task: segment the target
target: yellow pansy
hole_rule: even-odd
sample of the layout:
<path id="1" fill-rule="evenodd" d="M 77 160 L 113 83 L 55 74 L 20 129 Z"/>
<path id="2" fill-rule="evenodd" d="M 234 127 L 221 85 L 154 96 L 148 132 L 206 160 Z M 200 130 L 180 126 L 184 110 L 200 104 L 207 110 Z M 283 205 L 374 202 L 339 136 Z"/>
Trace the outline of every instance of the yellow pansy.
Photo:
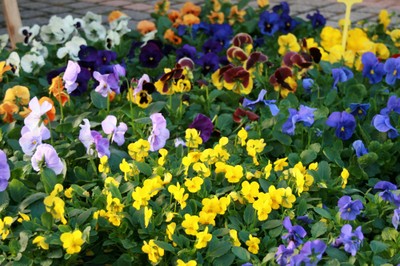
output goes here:
<path id="1" fill-rule="evenodd" d="M 78 253 L 81 251 L 81 247 L 84 243 L 84 241 L 82 237 L 82 233 L 79 229 L 74 231 L 61 234 L 60 239 L 63 244 L 63 248 L 66 250 L 67 254 L 73 254 Z"/>

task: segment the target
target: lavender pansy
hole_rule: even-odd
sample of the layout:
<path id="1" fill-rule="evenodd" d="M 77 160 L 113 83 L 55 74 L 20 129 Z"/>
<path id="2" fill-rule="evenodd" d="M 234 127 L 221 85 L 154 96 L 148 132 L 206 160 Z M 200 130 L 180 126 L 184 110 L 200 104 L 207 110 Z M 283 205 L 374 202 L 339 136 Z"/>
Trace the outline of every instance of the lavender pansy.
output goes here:
<path id="1" fill-rule="evenodd" d="M 287 120 L 282 126 L 282 132 L 289 135 L 294 135 L 295 125 L 296 123 L 301 122 L 302 122 L 304 126 L 309 127 L 314 123 L 314 113 L 316 110 L 315 108 L 311 108 L 300 104 L 299 111 L 295 109 L 291 108 L 289 108 L 289 116 Z"/>
<path id="2" fill-rule="evenodd" d="M 290 265 L 305 265 L 314 266 L 318 265 L 318 263 L 322 258 L 322 256 L 325 251 L 327 247 L 327 246 L 322 240 L 316 239 L 317 240 L 308 241 L 304 244 L 298 255 L 296 255 L 291 258 Z"/>
<path id="3" fill-rule="evenodd" d="M 120 147 L 125 141 L 124 135 L 127 130 L 127 126 L 124 122 L 120 122 L 120 123 L 117 127 L 117 119 L 116 117 L 112 115 L 108 115 L 101 123 L 103 131 L 108 135 L 111 135 L 111 142 L 116 142 Z"/>
<path id="4" fill-rule="evenodd" d="M 91 134 L 93 138 L 93 142 L 95 146 L 95 148 L 97 152 L 98 158 L 100 158 L 104 156 L 110 157 L 109 142 L 109 140 L 108 139 L 103 137 L 100 133 L 92 129 Z"/>
<path id="5" fill-rule="evenodd" d="M 400 58 L 388 58 L 384 65 L 384 71 L 386 72 L 386 76 L 385 79 L 386 83 L 390 85 L 394 85 L 397 79 L 400 79 Z"/>
<path id="6" fill-rule="evenodd" d="M 364 238 L 364 236 L 361 229 L 361 226 L 357 227 L 355 231 L 353 233 L 352 228 L 351 224 L 346 224 L 342 227 L 340 236 L 335 240 L 334 246 L 337 246 L 344 245 L 344 250 L 349 253 L 353 256 L 355 256 L 361 245 Z"/>
<path id="7" fill-rule="evenodd" d="M 393 139 L 399 136 L 399 134 L 396 128 L 391 125 L 390 117 L 388 115 L 384 115 L 378 114 L 374 116 L 372 120 L 372 124 L 378 131 L 383 132 L 387 132 L 389 138 Z"/>
<path id="8" fill-rule="evenodd" d="M 284 266 L 288 265 L 288 260 L 291 256 L 293 254 L 296 247 L 293 241 L 289 241 L 287 248 L 284 244 L 279 245 L 277 252 L 275 253 L 275 257 L 276 261 L 280 266 Z"/>
<path id="9" fill-rule="evenodd" d="M 395 200 L 395 196 L 392 191 L 393 190 L 397 190 L 397 186 L 394 184 L 390 182 L 386 181 L 380 181 L 375 184 L 374 189 L 380 191 L 379 195 L 382 199 L 390 202 L 394 202 Z"/>
<path id="10" fill-rule="evenodd" d="M 365 146 L 363 142 L 361 141 L 363 140 L 357 140 L 353 142 L 352 146 L 356 153 L 356 156 L 359 157 L 364 156 L 362 155 L 368 154 L 368 151 Z"/>
<path id="11" fill-rule="evenodd" d="M 63 79 L 65 83 L 65 87 L 67 91 L 68 94 L 72 93 L 78 86 L 77 79 L 78 75 L 81 71 L 81 68 L 79 64 L 73 61 L 69 60 L 68 63 L 67 67 L 65 70 L 63 77 Z"/>
<path id="12" fill-rule="evenodd" d="M 336 128 L 335 133 L 337 137 L 343 140 L 348 140 L 353 134 L 356 127 L 356 121 L 353 115 L 348 113 L 345 111 L 341 112 L 333 112 L 328 118 L 326 122 L 328 126 Z"/>
<path id="13" fill-rule="evenodd" d="M 32 168 L 36 171 L 38 172 L 42 170 L 44 166 L 45 167 L 53 170 L 56 175 L 57 175 L 63 172 L 64 166 L 56 151 L 52 145 L 48 144 L 41 144 L 37 146 L 36 150 L 31 159 Z"/>
<path id="14" fill-rule="evenodd" d="M 21 138 L 19 139 L 19 143 L 22 149 L 25 154 L 31 156 L 38 145 L 42 144 L 42 141 L 50 138 L 50 131 L 43 125 L 39 126 L 41 127 L 37 127 L 31 128 L 25 125 L 21 130 Z"/>
<path id="15" fill-rule="evenodd" d="M 400 206 L 399 208 L 395 209 L 392 217 L 392 224 L 397 231 L 398 227 L 398 226 L 400 222 Z"/>
<path id="16" fill-rule="evenodd" d="M 10 177 L 10 168 L 7 161 L 7 157 L 4 151 L 0 149 L 0 192 L 4 191 L 7 187 L 8 185 L 8 181 Z"/>
<path id="17" fill-rule="evenodd" d="M 332 76 L 334 80 L 332 87 L 332 89 L 337 89 L 337 86 L 339 82 L 345 82 L 354 77 L 354 75 L 352 71 L 346 67 L 341 67 L 339 68 L 333 68 L 332 71 Z"/>
<path id="18" fill-rule="evenodd" d="M 279 109 L 275 103 L 276 103 L 276 100 L 264 100 L 264 98 L 267 92 L 265 89 L 262 89 L 259 94 L 256 100 L 253 101 L 249 99 L 245 98 L 244 99 L 242 105 L 244 107 L 246 107 L 250 109 L 250 110 L 254 110 L 255 107 L 257 103 L 261 102 L 268 106 L 270 109 L 272 115 L 275 116 L 279 113 Z"/>
<path id="19" fill-rule="evenodd" d="M 286 216 L 283 221 L 283 225 L 288 232 L 288 233 L 282 236 L 282 239 L 289 241 L 287 242 L 293 241 L 296 247 L 301 244 L 303 243 L 303 239 L 307 234 L 307 233 L 303 227 L 299 225 L 297 225 L 293 226 L 290 220 L 290 216 Z"/>
<path id="20" fill-rule="evenodd" d="M 302 85 L 306 93 L 311 93 L 311 90 L 314 84 L 314 80 L 310 78 L 304 78 L 302 81 Z"/>
<path id="21" fill-rule="evenodd" d="M 151 134 L 148 139 L 148 140 L 150 144 L 150 150 L 152 151 L 156 151 L 164 147 L 166 143 L 170 136 L 170 133 L 166 126 L 167 124 L 166 120 L 165 119 L 161 113 L 155 113 L 149 116 L 152 122 L 152 129 Z"/>
<path id="22" fill-rule="evenodd" d="M 361 201 L 359 200 L 355 200 L 353 201 L 350 196 L 343 196 L 338 200 L 338 205 L 340 213 L 341 218 L 345 220 L 355 220 L 357 216 L 361 211 L 364 207 Z"/>

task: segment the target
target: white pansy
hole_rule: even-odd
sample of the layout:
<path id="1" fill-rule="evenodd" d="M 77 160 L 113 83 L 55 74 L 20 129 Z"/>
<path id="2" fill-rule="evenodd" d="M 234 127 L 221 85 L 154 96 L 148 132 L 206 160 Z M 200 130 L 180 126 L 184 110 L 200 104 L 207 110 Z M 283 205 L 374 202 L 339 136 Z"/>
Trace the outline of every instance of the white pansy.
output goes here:
<path id="1" fill-rule="evenodd" d="M 118 32 L 112 30 L 108 30 L 107 33 L 106 38 L 106 42 L 105 46 L 107 49 L 111 49 L 112 48 L 116 45 L 119 45 L 120 43 L 120 34 L 119 36 Z"/>
<path id="2" fill-rule="evenodd" d="M 121 17 L 111 22 L 110 23 L 110 29 L 119 33 L 120 36 L 122 36 L 127 33 L 131 31 L 128 27 L 128 22 L 129 24 L 130 17 L 126 16 L 121 16 Z"/>
<path id="3" fill-rule="evenodd" d="M 84 20 L 86 24 L 91 24 L 89 23 L 96 21 L 94 22 L 102 23 L 102 16 L 94 13 L 90 11 L 88 11 L 82 19 Z"/>
<path id="4" fill-rule="evenodd" d="M 62 58 L 63 58 L 68 54 L 70 58 L 71 59 L 76 61 L 79 60 L 78 54 L 80 50 L 80 46 L 83 45 L 87 45 L 87 44 L 86 40 L 78 36 L 74 36 L 71 40 L 66 43 L 64 47 L 59 48 L 57 52 L 57 57 L 61 59 Z"/>
<path id="5" fill-rule="evenodd" d="M 157 32 L 157 30 L 156 30 L 149 32 L 142 36 L 141 40 L 143 40 L 141 41 L 145 43 L 141 46 L 143 46 L 150 40 L 156 39 L 155 38 L 155 36 Z"/>
<path id="6" fill-rule="evenodd" d="M 28 44 L 31 43 L 34 38 L 39 35 L 40 30 L 40 26 L 36 24 L 35 23 L 32 27 L 26 26 L 20 28 L 19 33 L 20 35 L 24 37 L 24 44 Z"/>
<path id="7" fill-rule="evenodd" d="M 106 28 L 100 23 L 96 21 L 92 21 L 92 22 L 86 24 L 84 31 L 87 38 L 88 39 L 91 41 L 95 42 L 99 40 L 104 40 L 106 36 Z"/>
<path id="8" fill-rule="evenodd" d="M 43 43 L 35 40 L 34 41 L 33 39 L 32 44 L 31 52 L 42 56 L 45 58 L 47 58 L 48 54 L 48 50 L 46 46 L 43 45 Z"/>
<path id="9" fill-rule="evenodd" d="M 6 46 L 9 40 L 9 35 L 7 34 L 4 34 L 0 35 L 0 51 L 4 49 Z"/>
<path id="10" fill-rule="evenodd" d="M 52 44 L 59 44 L 64 43 L 69 40 L 70 36 L 75 29 L 74 25 L 74 21 L 71 15 L 69 15 L 63 19 L 63 18 L 56 16 L 52 16 L 50 19 L 49 24 L 41 27 L 40 36 L 45 43 Z"/>
<path id="11" fill-rule="evenodd" d="M 31 73 L 35 70 L 37 70 L 45 64 L 44 57 L 35 53 L 26 53 L 21 59 L 21 68 L 27 73 Z"/>
<path id="12" fill-rule="evenodd" d="M 21 63 L 21 61 L 20 57 L 17 52 L 11 52 L 7 60 L 6 59 L 6 64 L 11 66 L 12 68 L 12 72 L 17 76 L 19 76 L 19 72 Z"/>

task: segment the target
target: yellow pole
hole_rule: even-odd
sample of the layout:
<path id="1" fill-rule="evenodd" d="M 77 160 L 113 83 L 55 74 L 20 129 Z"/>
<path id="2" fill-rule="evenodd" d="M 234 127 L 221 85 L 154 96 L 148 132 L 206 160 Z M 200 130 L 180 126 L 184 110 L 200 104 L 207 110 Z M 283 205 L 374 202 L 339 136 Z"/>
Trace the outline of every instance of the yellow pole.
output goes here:
<path id="1" fill-rule="evenodd" d="M 350 18 L 352 5 L 356 3 L 361 3 L 364 1 L 362 0 L 337 0 L 337 2 L 342 3 L 344 3 L 346 6 L 345 18 L 342 35 L 342 46 L 345 51 L 346 49 L 347 37 L 348 33 L 349 25 L 351 22 Z"/>

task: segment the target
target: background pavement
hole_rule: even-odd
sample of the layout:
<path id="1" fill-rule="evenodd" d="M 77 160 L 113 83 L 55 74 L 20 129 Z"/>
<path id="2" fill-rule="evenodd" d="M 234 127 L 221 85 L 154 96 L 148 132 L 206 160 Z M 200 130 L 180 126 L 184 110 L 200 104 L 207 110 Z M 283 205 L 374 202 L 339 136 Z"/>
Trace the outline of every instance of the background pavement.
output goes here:
<path id="1" fill-rule="evenodd" d="M 110 11 L 117 10 L 122 11 L 131 17 L 130 27 L 135 27 L 137 22 L 144 19 L 152 19 L 150 15 L 153 11 L 156 0 L 138 1 L 140 0 L 63 0 L 18 0 L 18 4 L 23 26 L 31 26 L 34 24 L 42 25 L 47 24 L 51 16 L 54 15 L 64 17 L 70 13 L 73 17 L 82 17 L 89 11 L 102 15 L 105 22 Z M 317 9 L 327 18 L 327 25 L 336 26 L 339 19 L 344 18 L 345 9 L 345 5 L 334 0 L 286 0 L 290 6 L 292 16 L 298 16 L 305 19 L 307 14 L 313 14 Z M 386 9 L 390 12 L 395 12 L 396 14 L 392 19 L 392 25 L 399 25 L 400 19 L 400 0 L 364 0 L 363 3 L 354 4 L 351 17 L 352 21 L 367 20 L 373 22 L 377 20 L 377 15 L 381 9 Z M 0 18 L 0 34 L 7 33 L 4 17 L 1 9 Z M 179 9 L 186 0 L 171 0 L 171 9 Z M 277 0 L 270 0 L 270 7 L 282 2 Z M 248 6 L 257 7 L 257 1 L 251 0 Z M 191 0 L 193 3 L 201 4 L 205 1 Z"/>

